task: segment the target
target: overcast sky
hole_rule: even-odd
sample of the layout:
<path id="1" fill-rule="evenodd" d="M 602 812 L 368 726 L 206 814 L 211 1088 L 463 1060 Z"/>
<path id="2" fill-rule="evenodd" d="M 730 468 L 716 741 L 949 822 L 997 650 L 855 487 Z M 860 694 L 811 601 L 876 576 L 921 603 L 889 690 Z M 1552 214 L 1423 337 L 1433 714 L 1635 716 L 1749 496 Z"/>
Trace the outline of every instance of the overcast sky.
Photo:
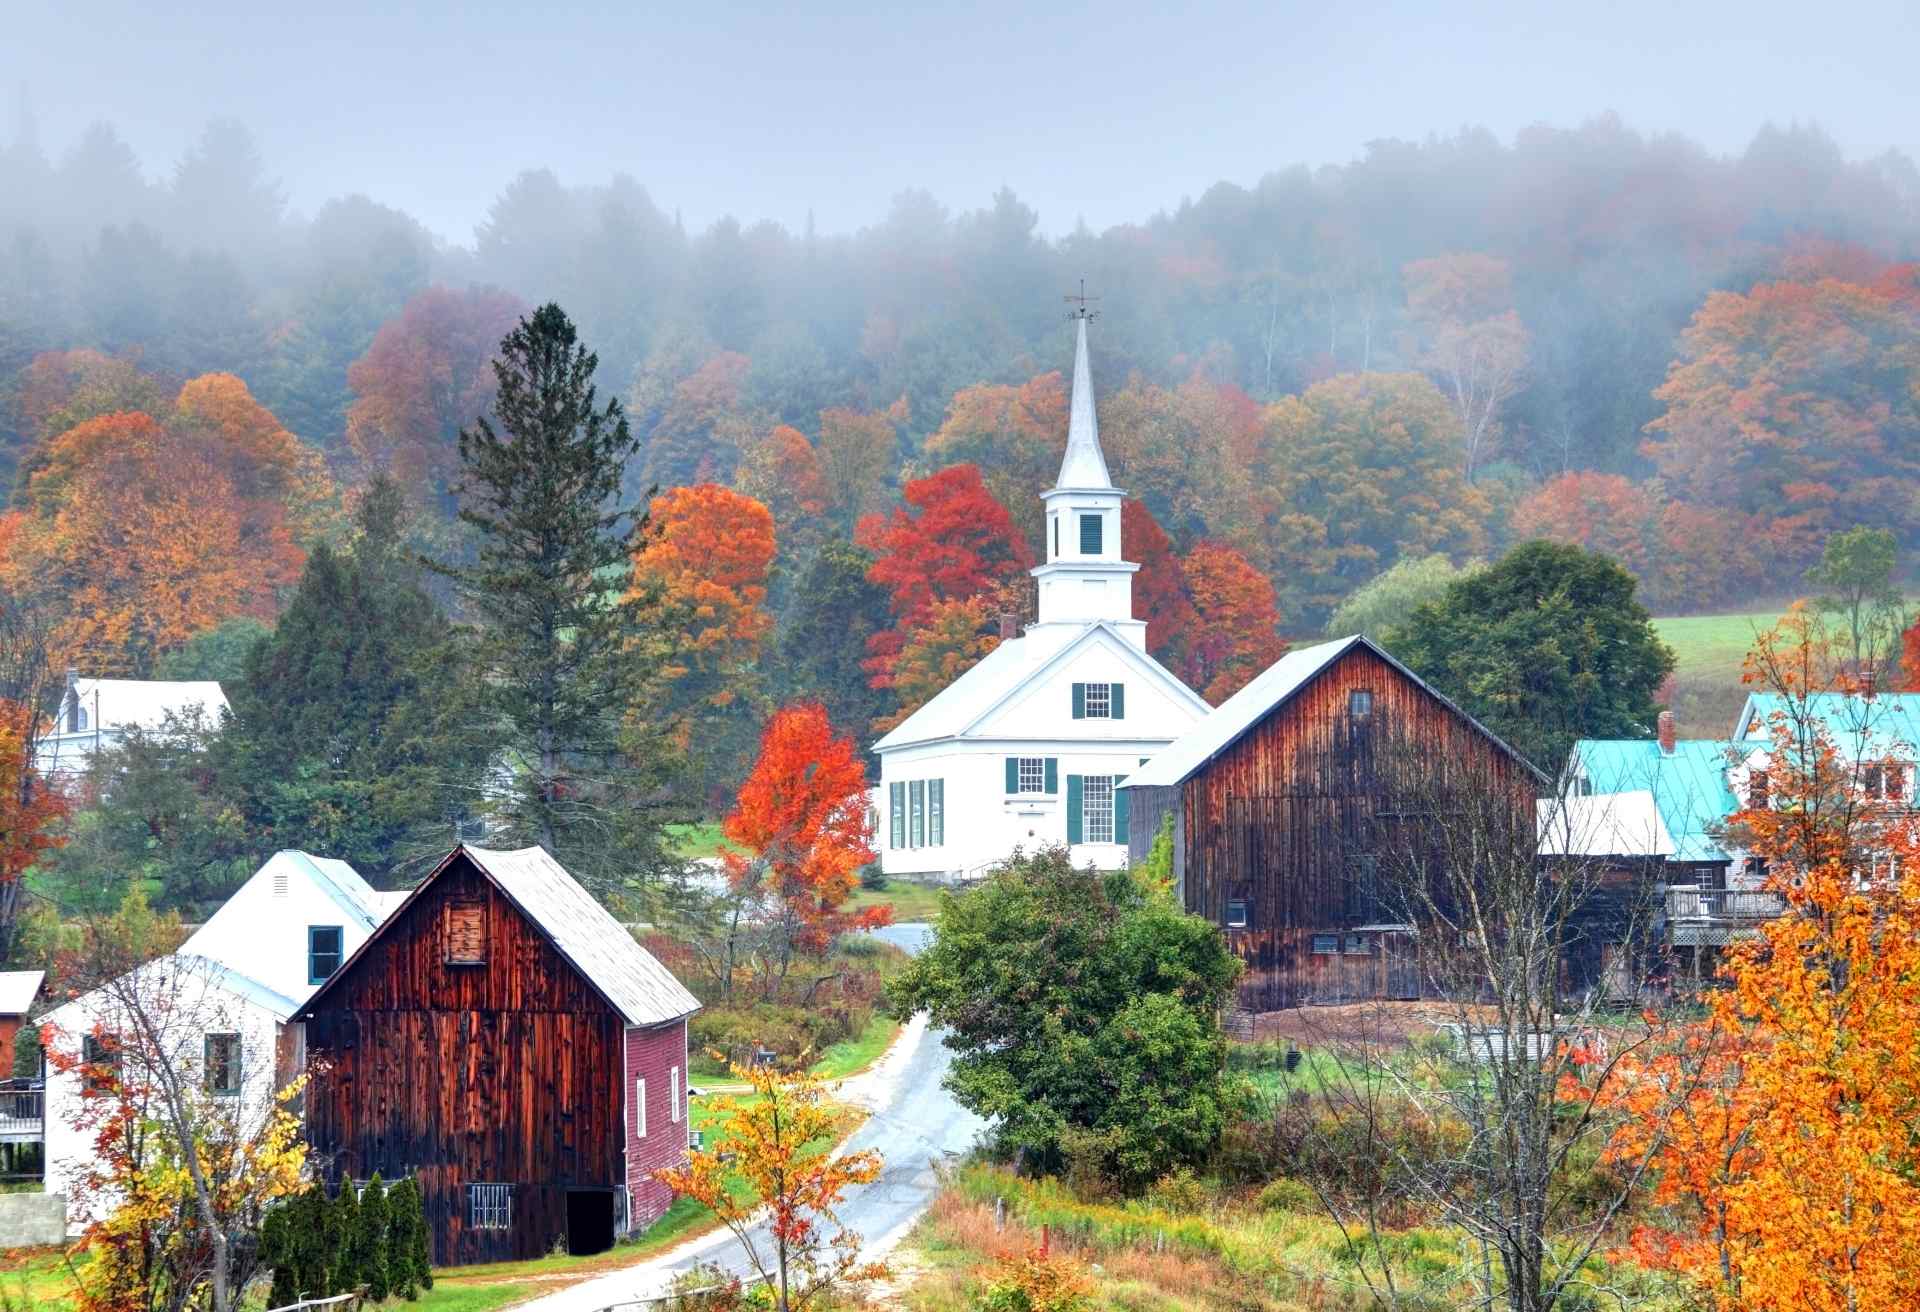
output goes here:
<path id="1" fill-rule="evenodd" d="M 980 207 L 1004 183 L 1035 207 L 1049 233 L 1144 218 L 1223 179 L 1249 184 L 1279 165 L 1348 161 L 1371 139 L 1485 126 L 1505 138 L 1534 121 L 1568 126 L 1610 109 L 1641 130 L 1678 130 L 1719 152 L 1739 151 L 1763 121 L 1816 120 L 1856 157 L 1895 147 L 1920 156 L 1919 4 L 1762 1 L 1595 4 L 1524 0 L 1495 4 L 1158 2 L 943 4 L 766 4 L 449 0 L 281 4 L 274 0 L 0 0 L 0 88 L 31 106 L 43 146 L 57 155 L 95 118 L 111 121 L 159 176 L 212 116 L 232 115 L 248 123 L 298 211 L 356 190 L 406 210 L 449 239 L 465 243 L 502 185 L 521 168 L 546 164 L 571 184 L 628 172 L 695 228 L 725 213 L 800 226 L 810 208 L 824 231 L 850 230 L 878 220 L 897 191 L 921 186 L 955 209 Z"/>

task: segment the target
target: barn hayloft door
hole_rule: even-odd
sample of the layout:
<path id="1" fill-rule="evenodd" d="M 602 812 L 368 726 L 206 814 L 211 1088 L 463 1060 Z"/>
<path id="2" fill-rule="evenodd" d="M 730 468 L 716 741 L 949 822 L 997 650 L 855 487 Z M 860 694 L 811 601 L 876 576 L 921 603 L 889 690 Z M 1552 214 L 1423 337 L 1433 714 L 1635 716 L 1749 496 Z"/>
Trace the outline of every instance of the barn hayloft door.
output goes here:
<path id="1" fill-rule="evenodd" d="M 1382 997 L 1395 1000 L 1418 1000 L 1421 994 L 1417 943 L 1412 932 L 1402 929 L 1387 929 L 1379 934 L 1382 977 Z"/>

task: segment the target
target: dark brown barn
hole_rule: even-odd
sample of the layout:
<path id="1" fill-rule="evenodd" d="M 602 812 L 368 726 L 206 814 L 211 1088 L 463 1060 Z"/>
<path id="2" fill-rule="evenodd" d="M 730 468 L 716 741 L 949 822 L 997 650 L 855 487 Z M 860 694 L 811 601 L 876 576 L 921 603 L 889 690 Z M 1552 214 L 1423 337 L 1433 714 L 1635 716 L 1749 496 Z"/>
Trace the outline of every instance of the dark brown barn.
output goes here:
<path id="1" fill-rule="evenodd" d="M 1406 900 L 1387 896 L 1380 867 L 1382 853 L 1420 851 L 1441 776 L 1476 776 L 1512 790 L 1515 824 L 1532 827 L 1533 799 L 1547 780 L 1505 744 L 1371 641 L 1357 636 L 1291 652 L 1142 767 L 1125 785 L 1131 797 L 1130 857 L 1143 861 L 1166 814 L 1174 818 L 1175 871 L 1187 910 L 1218 923 L 1246 966 L 1237 997 L 1241 1010 L 1264 1012 L 1308 1004 L 1422 996 L 1418 930 L 1405 912 Z"/>
<path id="2" fill-rule="evenodd" d="M 437 1265 L 538 1257 L 564 1242 L 574 1252 L 597 1252 L 661 1215 L 672 1199 L 651 1171 L 683 1162 L 687 1148 L 687 1021 L 698 1001 L 541 848 L 501 852 L 461 846 L 451 853 L 302 1008 L 310 1074 L 306 1120 L 309 1143 L 331 1181 L 414 1178 L 422 1192 Z"/>

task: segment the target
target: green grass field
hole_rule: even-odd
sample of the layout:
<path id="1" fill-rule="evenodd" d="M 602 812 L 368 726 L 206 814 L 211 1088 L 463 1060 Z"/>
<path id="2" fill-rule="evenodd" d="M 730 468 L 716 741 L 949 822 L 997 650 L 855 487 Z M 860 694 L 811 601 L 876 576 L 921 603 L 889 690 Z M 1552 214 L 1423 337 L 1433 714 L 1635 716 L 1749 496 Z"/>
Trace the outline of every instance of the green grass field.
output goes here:
<path id="1" fill-rule="evenodd" d="M 670 825 L 666 827 L 678 854 L 687 859 L 709 858 L 718 855 L 724 841 L 718 822 L 706 821 L 697 823 Z"/>
<path id="2" fill-rule="evenodd" d="M 1772 628 L 1783 612 L 1777 609 L 1734 614 L 1656 618 L 1653 627 L 1677 655 L 1671 702 L 1681 737 L 1720 738 L 1729 732 L 1748 691 L 1740 684 L 1743 663 L 1756 635 Z"/>
<path id="3" fill-rule="evenodd" d="M 847 904 L 847 909 L 857 911 L 876 904 L 893 906 L 895 923 L 930 922 L 937 913 L 942 889 L 929 884 L 895 878 L 887 880 L 884 888 L 877 890 L 858 888 Z"/>

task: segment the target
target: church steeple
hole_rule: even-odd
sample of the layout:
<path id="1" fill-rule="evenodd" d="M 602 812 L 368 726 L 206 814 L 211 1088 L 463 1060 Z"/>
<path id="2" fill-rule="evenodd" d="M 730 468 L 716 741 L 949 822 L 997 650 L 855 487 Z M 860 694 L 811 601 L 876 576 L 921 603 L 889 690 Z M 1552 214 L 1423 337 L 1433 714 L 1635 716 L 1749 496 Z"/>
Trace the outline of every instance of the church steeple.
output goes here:
<path id="1" fill-rule="evenodd" d="M 1088 322 L 1093 316 L 1081 295 L 1076 312 L 1076 352 L 1067 444 L 1056 485 L 1041 496 L 1046 506 L 1046 562 L 1032 570 L 1038 582 L 1038 632 L 1064 635 L 1092 623 L 1110 623 L 1144 649 L 1146 626 L 1131 615 L 1131 583 L 1138 566 L 1121 559 L 1121 512 L 1124 494 L 1113 485 L 1099 442 L 1088 347 Z"/>

